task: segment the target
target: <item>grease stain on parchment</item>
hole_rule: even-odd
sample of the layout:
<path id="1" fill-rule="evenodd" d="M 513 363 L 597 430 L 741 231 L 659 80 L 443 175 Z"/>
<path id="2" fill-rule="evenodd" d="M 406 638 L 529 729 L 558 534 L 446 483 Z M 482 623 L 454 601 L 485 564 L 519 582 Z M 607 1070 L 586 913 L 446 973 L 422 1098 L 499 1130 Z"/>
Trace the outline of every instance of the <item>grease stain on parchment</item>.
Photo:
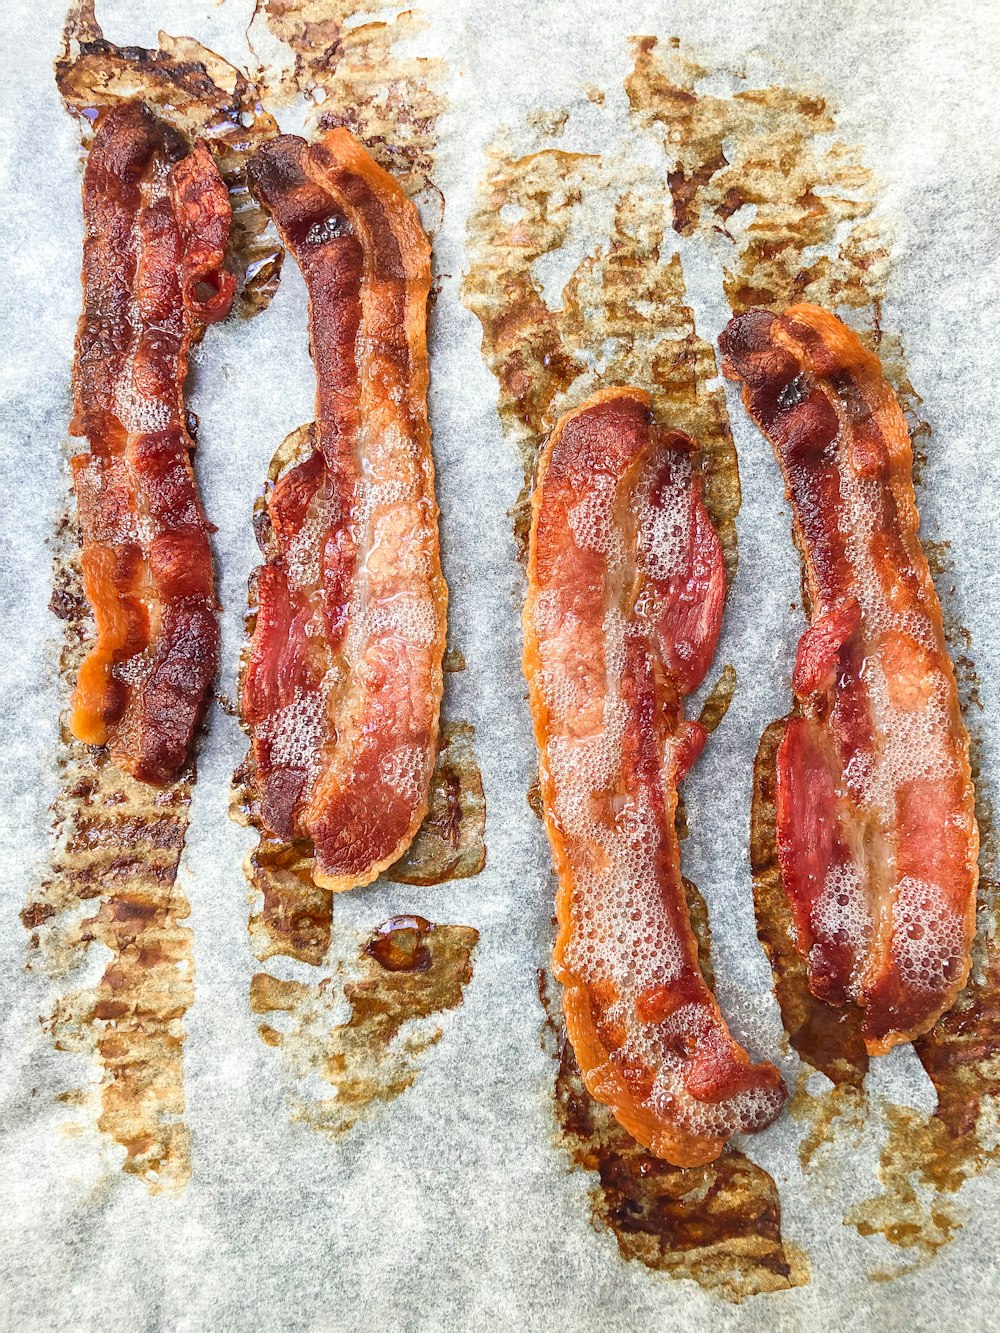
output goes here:
<path id="1" fill-rule="evenodd" d="M 194 961 L 187 899 L 175 880 L 188 825 L 192 772 L 168 787 L 156 789 L 120 773 L 99 749 L 80 744 L 63 725 L 58 766 L 58 793 L 52 808 L 53 851 L 47 873 L 22 910 L 21 919 L 30 936 L 26 969 L 50 979 L 54 993 L 52 1007 L 42 1022 L 56 1049 L 83 1055 L 92 1062 L 94 1081 L 62 1091 L 59 1101 L 82 1110 L 103 1134 L 125 1151 L 120 1169 L 141 1179 L 152 1193 L 181 1193 L 191 1174 L 183 1079 L 184 1017 L 193 1000 Z M 66 516 L 57 527 L 52 609 L 65 628 L 58 673 L 66 698 L 95 630 L 83 590 L 74 523 Z M 92 983 L 86 979 L 96 960 L 101 975 Z M 79 1119 L 66 1128 L 83 1132 Z"/>
<path id="2" fill-rule="evenodd" d="M 426 886 L 478 875 L 486 865 L 486 806 L 481 774 L 474 746 L 475 730 L 469 722 L 445 720 L 442 724 L 435 767 L 432 777 L 428 812 L 407 851 L 384 874 L 386 878 L 398 883 Z"/>
<path id="3" fill-rule="evenodd" d="M 284 843 L 263 834 L 245 862 L 251 901 L 260 903 L 248 920 L 251 943 L 256 959 L 289 958 L 330 972 L 320 980 L 283 979 L 263 971 L 253 975 L 249 1004 L 254 1013 L 272 1016 L 258 1026 L 261 1039 L 269 1046 L 280 1047 L 291 1118 L 335 1135 L 345 1132 L 381 1104 L 395 1099 L 416 1080 L 422 1055 L 441 1038 L 442 1028 L 430 1022 L 434 1015 L 458 1007 L 472 972 L 472 953 L 479 934 L 469 926 L 427 923 L 418 917 L 395 917 L 369 938 L 342 920 L 334 927 L 333 894 L 312 883 L 313 858 L 308 844 Z M 252 795 L 237 771 L 232 816 L 240 823 L 254 823 Z M 449 865 L 454 864 L 455 850 L 435 830 L 429 837 L 444 846 Z M 421 863 L 428 873 L 437 851 L 429 850 Z M 409 1019 L 422 1022 L 398 1035 Z M 467 849 L 458 827 L 459 855 Z"/>
<path id="4" fill-rule="evenodd" d="M 694 1168 L 678 1168 L 652 1155 L 627 1134 L 608 1109 L 588 1094 L 566 1032 L 561 1006 L 551 995 L 547 972 L 539 971 L 539 994 L 546 1016 L 542 1045 L 557 1061 L 554 1093 L 559 1142 L 573 1164 L 597 1176 L 591 1192 L 592 1217 L 596 1228 L 613 1232 L 621 1256 L 677 1278 L 690 1278 L 718 1296 L 735 1303 L 762 1292 L 774 1292 L 806 1284 L 811 1273 L 805 1254 L 781 1238 L 781 1205 L 773 1179 L 737 1149 L 730 1147 L 713 1164 Z M 686 884 L 693 923 L 700 942 L 707 937 L 707 914 L 694 886 Z"/>
<path id="5" fill-rule="evenodd" d="M 440 90 L 446 67 L 440 58 L 410 55 L 404 48 L 428 28 L 417 10 L 403 9 L 388 18 L 375 18 L 386 10 L 380 0 L 258 0 L 247 34 L 252 49 L 267 61 L 257 77 L 277 102 L 302 93 L 312 102 L 311 119 L 318 132 L 339 125 L 352 130 L 384 168 L 392 172 L 409 195 L 426 204 L 425 223 L 433 231 L 443 209 L 443 200 L 433 183 L 438 118 L 446 104 Z"/>
<path id="6" fill-rule="evenodd" d="M 262 104 L 258 89 L 245 73 L 193 39 L 160 32 L 158 49 L 116 45 L 106 39 L 96 18 L 94 0 L 75 0 L 67 15 L 62 52 L 55 64 L 56 82 L 67 109 L 81 120 L 86 147 L 99 110 L 138 97 L 189 141 L 203 137 L 228 188 L 233 214 L 227 261 L 238 279 L 234 309 L 247 318 L 265 309 L 278 286 L 284 253 L 265 210 L 250 196 L 245 166 L 249 157 L 263 142 L 279 133 L 277 123 Z"/>
<path id="7" fill-rule="evenodd" d="M 675 228 L 681 235 L 701 235 L 714 242 L 723 261 L 725 293 L 734 312 L 753 306 L 782 307 L 796 300 L 808 300 L 828 307 L 869 305 L 883 285 L 888 267 L 883 224 L 875 219 L 876 182 L 857 149 L 835 138 L 837 125 L 827 101 L 817 93 L 778 86 L 740 87 L 725 97 L 698 92 L 698 85 L 711 71 L 682 50 L 677 39 L 633 38 L 634 69 L 624 84 L 633 113 L 642 127 L 663 134 Z"/>
<path id="8" fill-rule="evenodd" d="M 249 1007 L 263 1019 L 258 1028 L 265 1043 L 280 1050 L 288 1082 L 292 1118 L 336 1138 L 347 1132 L 381 1105 L 398 1097 L 412 1085 L 420 1070 L 420 1057 L 444 1035 L 436 1017 L 459 1006 L 472 973 L 472 957 L 479 935 L 473 927 L 434 924 L 418 916 L 391 918 L 366 940 L 346 976 L 339 970 L 316 983 L 279 979 L 264 972 L 253 975 Z"/>
<path id="9" fill-rule="evenodd" d="M 741 503 L 737 462 L 713 348 L 698 334 L 686 294 L 681 261 L 665 231 L 666 184 L 642 164 L 605 163 L 599 156 L 547 148 L 525 155 L 513 155 L 505 132 L 487 150 L 487 164 L 467 230 L 471 265 L 463 283 L 463 300 L 481 322 L 483 358 L 498 381 L 500 419 L 519 450 L 526 481 L 513 513 L 515 536 L 523 558 L 526 554 L 532 474 L 540 446 L 560 415 L 601 387 L 630 384 L 650 391 L 654 415 L 668 425 L 688 431 L 700 444 L 706 503 L 723 543 L 730 579 L 736 567 L 735 516 Z M 607 232 L 581 259 L 557 292 L 548 291 L 543 263 L 576 242 L 599 196 L 610 202 L 611 222 Z"/>
<path id="10" fill-rule="evenodd" d="M 724 97 L 698 91 L 710 69 L 681 50 L 678 42 L 634 39 L 635 67 L 625 86 L 640 124 L 662 134 L 677 232 L 702 238 L 721 262 L 725 294 L 734 313 L 753 305 L 781 309 L 794 301 L 807 300 L 837 311 L 876 350 L 905 410 L 913 442 L 917 483 L 931 433 L 908 373 L 902 341 L 882 327 L 881 310 L 891 263 L 892 229 L 878 209 L 878 183 L 857 149 L 838 140 L 835 110 L 824 96 L 807 89 L 749 87 L 736 70 L 728 72 L 735 91 Z M 980 771 L 974 772 L 981 837 L 980 922 L 970 983 L 952 1010 L 913 1046 L 938 1094 L 938 1107 L 931 1116 L 907 1107 L 887 1107 L 888 1135 L 879 1166 L 883 1192 L 853 1209 L 847 1220 L 866 1236 L 876 1234 L 916 1255 L 911 1264 L 875 1275 L 893 1277 L 930 1257 L 953 1237 L 961 1222 L 950 1196 L 997 1156 L 996 1098 L 1000 1090 L 1000 955 L 996 942 L 1000 905 L 989 803 Z M 774 760 L 782 723 L 765 732 L 757 757 L 751 844 L 758 932 L 770 958 L 786 1033 L 808 1071 L 820 1071 L 834 1083 L 831 1091 L 817 1096 L 800 1087 L 789 1109 L 810 1125 L 799 1151 L 805 1166 L 833 1136 L 857 1131 L 868 1109 L 863 1086 L 867 1063 L 854 1015 L 818 1004 L 809 994 L 804 968 L 791 939 L 774 844 L 773 798 Z M 968 633 L 949 612 L 946 552 L 925 542 L 940 593 L 975 763 L 978 686 Z"/>

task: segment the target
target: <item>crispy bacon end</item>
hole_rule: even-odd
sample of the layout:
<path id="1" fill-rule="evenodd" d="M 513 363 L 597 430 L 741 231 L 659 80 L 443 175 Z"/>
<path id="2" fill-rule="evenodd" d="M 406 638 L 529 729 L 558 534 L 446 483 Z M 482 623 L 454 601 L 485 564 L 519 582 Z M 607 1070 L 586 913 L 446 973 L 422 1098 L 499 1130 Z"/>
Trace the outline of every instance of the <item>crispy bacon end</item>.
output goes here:
<path id="1" fill-rule="evenodd" d="M 540 457 L 529 552 L 524 661 L 540 755 L 540 782 L 545 819 L 559 877 L 554 973 L 562 984 L 568 1032 L 588 1088 L 639 1142 L 677 1166 L 713 1161 L 733 1133 L 761 1128 L 775 1118 L 786 1096 L 778 1071 L 770 1064 L 753 1064 L 732 1037 L 701 971 L 681 873 L 675 819 L 677 784 L 701 750 L 706 732 L 684 718 L 684 697 L 698 686 L 714 654 L 726 592 L 722 549 L 703 503 L 691 439 L 652 423 L 647 393 L 634 388 L 600 392 L 560 420 Z"/>
<path id="2" fill-rule="evenodd" d="M 438 519 L 427 413 L 426 308 L 431 276 L 430 249 L 414 206 L 348 131 L 336 128 L 311 146 L 289 135 L 265 144 L 249 163 L 250 182 L 303 271 L 309 293 L 312 346 L 318 381 L 316 421 L 310 447 L 280 474 L 268 497 L 264 564 L 255 576 L 257 612 L 242 690 L 242 712 L 252 736 L 252 769 L 263 822 L 277 837 L 312 840 L 317 884 L 335 891 L 369 883 L 405 851 L 426 813 L 438 731 L 447 594 L 439 561 Z"/>
<path id="3" fill-rule="evenodd" d="M 86 436 L 90 450 L 73 458 L 72 469 L 80 523 L 84 587 L 95 617 L 97 639 L 80 670 L 71 705 L 70 728 L 78 740 L 105 745 L 117 766 L 144 781 L 160 785 L 174 778 L 186 763 L 217 667 L 218 639 L 211 551 L 191 463 L 194 443 L 188 431 L 183 395 L 189 352 L 208 324 L 228 314 L 235 282 L 223 263 L 231 216 L 228 193 L 203 142 L 186 154 L 181 140 L 137 101 L 103 112 L 91 147 L 84 179 L 84 307 L 75 344 L 73 434 Z"/>
<path id="4" fill-rule="evenodd" d="M 910 440 L 903 414 L 874 354 L 837 318 L 814 306 L 798 304 L 779 316 L 755 309 L 733 319 L 721 339 L 725 374 L 742 383 L 745 407 L 772 444 L 781 464 L 807 577 L 811 622 L 800 642 L 793 680 L 796 704 L 777 757 L 777 837 L 784 886 L 814 995 L 833 1004 L 857 1003 L 863 1011 L 863 1034 L 870 1054 L 879 1054 L 928 1030 L 967 982 L 975 923 L 978 839 L 968 747 L 938 601 L 918 535 Z"/>

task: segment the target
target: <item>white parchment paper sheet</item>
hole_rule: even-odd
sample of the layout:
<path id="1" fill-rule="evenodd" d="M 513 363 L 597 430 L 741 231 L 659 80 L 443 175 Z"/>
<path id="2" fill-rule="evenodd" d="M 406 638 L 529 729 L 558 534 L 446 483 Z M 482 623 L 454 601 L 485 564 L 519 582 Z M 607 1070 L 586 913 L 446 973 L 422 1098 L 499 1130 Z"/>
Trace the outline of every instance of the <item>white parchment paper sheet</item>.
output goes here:
<path id="1" fill-rule="evenodd" d="M 432 411 L 453 639 L 469 668 L 450 680 L 450 715 L 475 722 L 487 794 L 489 865 L 479 878 L 429 890 L 380 885 L 337 903 L 338 914 L 367 928 L 402 909 L 480 929 L 474 979 L 412 1090 L 336 1144 L 288 1119 L 271 1052 L 258 1039 L 246 995 L 253 970 L 241 861 L 250 839 L 226 819 L 229 775 L 245 748 L 237 723 L 216 708 L 202 753 L 181 880 L 192 906 L 197 974 L 186 1048 L 187 1119 L 193 1135 L 193 1179 L 180 1199 L 153 1197 L 135 1180 L 107 1170 L 97 1135 L 66 1136 L 54 1094 L 73 1083 L 73 1057 L 55 1052 L 39 1024 L 49 990 L 23 970 L 27 937 L 17 915 L 46 858 L 59 706 L 48 538 L 68 484 L 64 453 L 81 242 L 77 128 L 62 109 L 51 72 L 64 17 L 63 0 L 7 0 L 0 10 L 0 299 L 3 319 L 0 525 L 0 792 L 2 903 L 0 907 L 0 1326 L 12 1329 L 894 1329 L 997 1328 L 1000 1173 L 966 1187 L 967 1226 L 932 1264 L 887 1285 L 865 1275 L 894 1255 L 880 1239 L 864 1241 L 841 1221 L 846 1205 L 873 1192 L 878 1119 L 862 1149 L 839 1148 L 836 1172 L 807 1183 L 798 1169 L 796 1126 L 785 1119 L 746 1147 L 780 1185 L 786 1238 L 809 1250 L 812 1284 L 736 1306 L 619 1258 L 613 1236 L 592 1230 L 586 1173 L 571 1170 L 552 1138 L 551 1059 L 540 1050 L 535 974 L 549 947 L 551 887 L 547 846 L 524 800 L 535 761 L 519 664 L 521 579 L 506 513 L 520 486 L 519 464 L 495 417 L 496 385 L 479 357 L 480 327 L 459 301 L 466 220 L 487 141 L 535 107 L 583 108 L 581 84 L 605 88 L 609 114 L 572 117 L 559 147 L 601 151 L 622 128 L 630 33 L 675 34 L 724 64 L 752 49 L 824 80 L 840 110 L 840 131 L 879 173 L 897 242 L 886 326 L 901 333 L 934 436 L 920 496 L 925 535 L 952 541 L 956 613 L 971 630 L 983 687 L 986 777 L 998 777 L 998 554 L 1000 539 L 997 357 L 1000 7 L 988 2 L 744 0 L 610 3 L 605 0 L 424 0 L 431 30 L 417 45 L 450 65 L 436 179 L 448 202 L 435 253 L 444 284 L 434 317 Z M 799 573 L 771 452 L 731 400 L 745 498 L 739 520 L 740 563 L 718 661 L 734 661 L 742 682 L 730 712 L 686 786 L 690 826 L 684 866 L 710 902 L 721 1000 L 738 1032 L 761 1055 L 778 1050 L 780 1025 L 766 962 L 755 937 L 746 851 L 752 757 L 764 724 L 786 711 Z M 233 694 L 247 575 L 257 559 L 249 522 L 253 498 L 279 440 L 313 413 L 304 288 L 292 261 L 265 316 L 210 331 L 198 362 L 199 476 L 216 537 L 224 616 L 223 693 Z M 157 27 L 192 36 L 241 65 L 252 0 L 110 0 L 98 9 L 109 40 L 155 46 Z M 905 1050 L 871 1076 L 900 1099 L 926 1101 L 927 1085 Z M 715 338 L 726 318 L 716 274 L 707 271 L 692 292 L 703 336 Z"/>

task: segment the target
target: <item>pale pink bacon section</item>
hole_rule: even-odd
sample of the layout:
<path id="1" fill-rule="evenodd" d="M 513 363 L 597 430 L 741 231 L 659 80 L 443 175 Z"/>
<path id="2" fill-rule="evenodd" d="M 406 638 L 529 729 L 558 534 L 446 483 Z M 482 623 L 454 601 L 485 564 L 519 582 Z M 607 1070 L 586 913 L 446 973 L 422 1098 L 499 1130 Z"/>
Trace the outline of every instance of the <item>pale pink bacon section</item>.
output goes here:
<path id="1" fill-rule="evenodd" d="M 798 305 L 780 315 L 752 310 L 732 320 L 721 340 L 726 375 L 742 382 L 744 404 L 775 448 L 784 476 L 807 576 L 810 625 L 801 639 L 793 680 L 797 709 L 787 725 L 777 760 L 777 836 L 784 885 L 814 994 L 836 1005 L 854 1001 L 863 1009 L 863 1034 L 870 1053 L 877 1054 L 926 1031 L 949 1008 L 967 980 L 975 921 L 978 840 L 968 748 L 938 600 L 919 539 L 910 440 L 902 411 L 873 353 L 838 319 L 813 305 Z"/>
<path id="2" fill-rule="evenodd" d="M 75 407 L 71 433 L 86 436 L 90 451 L 74 458 L 72 467 L 80 521 L 84 586 L 95 617 L 97 641 L 80 668 L 69 724 L 79 740 L 106 745 L 117 767 L 157 785 L 173 780 L 186 763 L 217 666 L 218 641 L 211 551 L 191 462 L 194 442 L 188 430 L 183 391 L 190 349 L 207 325 L 228 314 L 236 281 L 223 265 L 231 215 L 227 191 L 203 142 L 186 155 L 181 139 L 136 101 L 102 113 L 89 154 L 84 181 L 84 308 L 78 331 L 74 369 Z"/>
<path id="3" fill-rule="evenodd" d="M 312 345 L 318 380 L 316 421 L 309 446 L 281 473 L 268 499 L 264 565 L 256 575 L 257 612 L 243 689 L 243 715 L 251 730 L 253 779 L 265 828 L 280 838 L 310 840 L 315 848 L 315 881 L 334 891 L 368 883 L 404 852 L 426 813 L 437 742 L 447 591 L 441 574 L 427 405 L 426 306 L 430 283 L 430 250 L 415 208 L 396 183 L 347 131 L 337 129 L 311 146 L 289 135 L 267 143 L 250 162 L 252 190 L 271 211 L 283 240 L 301 267 L 309 290 Z"/>
<path id="4" fill-rule="evenodd" d="M 721 547 L 704 508 L 691 440 L 651 423 L 648 394 L 633 388 L 600 392 L 560 420 L 541 456 L 533 504 L 524 661 L 540 754 L 540 782 L 547 828 L 559 876 L 554 972 L 563 985 L 568 1032 L 588 1088 L 644 1146 L 679 1166 L 712 1161 L 733 1133 L 764 1127 L 778 1112 L 786 1095 L 779 1074 L 771 1064 L 753 1064 L 733 1039 L 701 971 L 688 913 L 674 822 L 678 783 L 704 746 L 705 730 L 684 718 L 684 696 L 698 685 L 715 651 L 726 583 Z"/>

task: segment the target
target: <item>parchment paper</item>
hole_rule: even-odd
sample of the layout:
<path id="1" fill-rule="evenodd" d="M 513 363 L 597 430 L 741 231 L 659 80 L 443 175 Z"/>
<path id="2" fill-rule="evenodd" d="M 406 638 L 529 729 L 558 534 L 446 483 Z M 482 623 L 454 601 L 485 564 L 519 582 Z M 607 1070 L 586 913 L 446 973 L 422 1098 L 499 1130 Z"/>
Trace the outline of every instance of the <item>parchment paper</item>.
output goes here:
<path id="1" fill-rule="evenodd" d="M 803 1176 L 796 1149 L 803 1128 L 788 1117 L 742 1146 L 779 1184 L 785 1238 L 809 1253 L 810 1283 L 738 1305 L 620 1258 L 613 1236 L 591 1226 L 588 1173 L 571 1169 L 554 1139 L 551 1058 L 541 1050 L 536 975 L 550 948 L 551 880 L 547 844 L 524 799 L 536 763 L 519 663 L 521 578 L 507 515 L 521 485 L 520 464 L 496 417 L 496 384 L 480 357 L 481 328 L 459 299 L 467 219 L 488 141 L 536 107 L 571 110 L 560 148 L 611 151 L 621 130 L 631 33 L 677 34 L 722 63 L 753 53 L 813 74 L 837 95 L 842 138 L 863 143 L 896 235 L 886 324 L 904 335 L 910 372 L 935 433 L 919 496 L 925 536 L 951 542 L 951 607 L 970 631 L 981 678 L 984 781 L 997 784 L 998 542 L 997 243 L 1000 11 L 988 3 L 777 3 L 773 0 L 610 5 L 594 0 L 425 0 L 419 49 L 448 62 L 436 177 L 447 204 L 434 249 L 442 287 L 433 322 L 431 406 L 453 641 L 469 665 L 449 681 L 451 712 L 475 723 L 487 800 L 489 864 L 478 878 L 425 890 L 381 883 L 336 905 L 343 919 L 367 928 L 400 910 L 480 930 L 473 979 L 409 1091 L 337 1142 L 292 1121 L 246 1000 L 252 971 L 242 861 L 251 836 L 228 820 L 229 779 L 246 746 L 236 721 L 215 708 L 201 755 L 180 882 L 192 905 L 196 976 L 185 1050 L 186 1119 L 192 1134 L 192 1180 L 178 1198 L 159 1197 L 111 1167 L 102 1136 L 56 1101 L 76 1057 L 54 1049 L 39 1020 L 52 1000 L 47 982 L 25 972 L 26 933 L 17 915 L 45 865 L 61 706 L 48 541 L 68 487 L 65 447 L 73 334 L 80 307 L 79 132 L 61 106 L 51 72 L 64 18 L 63 0 L 9 0 L 0 17 L 0 151 L 3 428 L 0 695 L 3 908 L 0 912 L 0 1325 L 12 1329 L 904 1329 L 997 1327 L 1000 1173 L 982 1173 L 960 1196 L 968 1220 L 953 1242 L 909 1275 L 879 1283 L 868 1275 L 900 1254 L 842 1223 L 850 1204 L 871 1194 L 882 1125 L 877 1102 L 858 1143 L 839 1142 L 823 1172 Z M 717 660 L 736 664 L 741 688 L 688 785 L 685 867 L 710 904 L 719 998 L 739 1037 L 793 1076 L 765 958 L 756 940 L 746 850 L 753 753 L 765 724 L 787 711 L 799 573 L 774 459 L 731 396 L 743 488 L 739 564 Z M 263 317 L 212 331 L 200 354 L 191 405 L 201 418 L 198 473 L 215 536 L 224 626 L 222 693 L 233 697 L 248 573 L 258 559 L 249 522 L 253 500 L 277 443 L 313 413 L 304 285 L 290 260 L 277 296 Z M 98 10 L 112 40 L 155 46 L 157 28 L 192 36 L 242 65 L 251 0 L 114 0 Z M 907 1105 L 933 1104 L 933 1089 L 906 1049 L 877 1064 L 869 1087 Z M 695 263 L 687 278 L 703 336 L 715 339 L 727 316 L 716 273 Z M 597 118 L 580 90 L 587 83 L 605 89 L 611 114 Z"/>

